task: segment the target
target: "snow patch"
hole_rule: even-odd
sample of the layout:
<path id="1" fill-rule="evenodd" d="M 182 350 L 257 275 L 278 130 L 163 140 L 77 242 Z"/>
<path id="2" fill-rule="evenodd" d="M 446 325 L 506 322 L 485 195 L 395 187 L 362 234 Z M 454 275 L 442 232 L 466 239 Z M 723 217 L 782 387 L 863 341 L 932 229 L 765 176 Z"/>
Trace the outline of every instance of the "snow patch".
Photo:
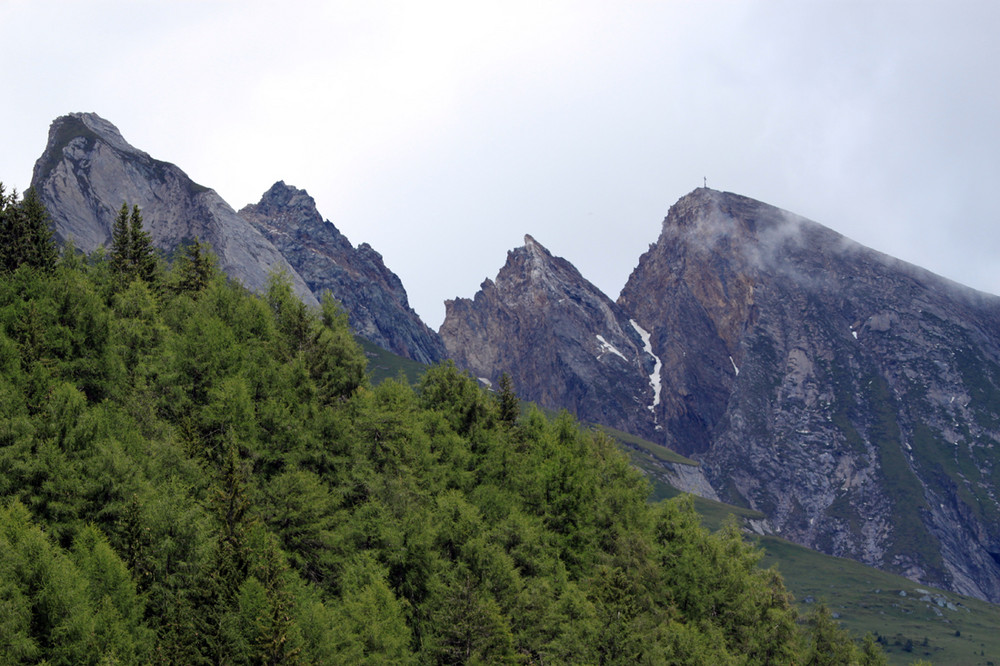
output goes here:
<path id="1" fill-rule="evenodd" d="M 486 388 L 491 389 L 492 387 L 492 383 L 488 378 L 480 377 L 478 379 Z"/>
<path id="2" fill-rule="evenodd" d="M 734 360 L 731 355 L 730 357 L 729 355 L 729 360 L 730 360 L 735 372 L 736 376 L 738 376 L 740 372 L 740 371 Z"/>
<path id="3" fill-rule="evenodd" d="M 654 358 L 655 364 L 653 371 L 649 376 L 649 381 L 654 393 L 654 401 L 648 408 L 651 412 L 655 412 L 655 408 L 660 404 L 661 396 L 661 384 L 659 380 L 662 364 L 661 359 L 653 353 L 650 333 L 645 330 L 634 320 L 630 318 L 630 322 L 632 326 L 640 336 L 643 342 L 645 352 Z M 661 429 L 658 425 L 656 429 Z"/>
<path id="4" fill-rule="evenodd" d="M 851 334 L 852 334 L 855 340 L 859 339 L 858 338 L 858 334 L 856 330 L 851 330 Z"/>
<path id="5" fill-rule="evenodd" d="M 600 342 L 601 346 L 603 352 L 609 352 L 614 354 L 620 357 L 627 362 L 628 360 L 619 350 L 609 343 L 600 335 L 596 335 L 596 339 Z"/>

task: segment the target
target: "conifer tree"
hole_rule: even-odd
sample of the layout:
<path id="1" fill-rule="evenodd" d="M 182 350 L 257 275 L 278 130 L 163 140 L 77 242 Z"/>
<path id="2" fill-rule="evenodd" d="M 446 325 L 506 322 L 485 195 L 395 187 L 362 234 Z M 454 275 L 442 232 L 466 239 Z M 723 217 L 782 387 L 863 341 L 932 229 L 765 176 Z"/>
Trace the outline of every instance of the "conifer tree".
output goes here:
<path id="1" fill-rule="evenodd" d="M 143 220 L 138 206 L 133 206 L 130 214 L 127 203 L 123 202 L 113 226 L 112 233 L 111 262 L 112 269 L 124 286 L 136 278 L 151 284 L 155 282 L 156 258 L 150 235 L 143 228 Z"/>
<path id="2" fill-rule="evenodd" d="M 156 261 L 155 253 L 150 234 L 143 227 L 143 219 L 138 206 L 133 206 L 131 213 L 129 227 L 129 258 L 133 271 L 134 276 L 148 283 L 152 283 L 155 279 Z"/>
<path id="3" fill-rule="evenodd" d="M 498 399 L 499 401 L 500 421 L 508 425 L 513 425 L 517 420 L 520 414 L 520 408 L 518 399 L 513 389 L 513 383 L 508 373 L 502 372 L 499 382 L 499 392 Z"/>
<path id="4" fill-rule="evenodd" d="M 112 228 L 111 265 L 113 272 L 120 277 L 128 272 L 130 238 L 129 215 L 127 203 L 123 202 Z"/>
<path id="5" fill-rule="evenodd" d="M 57 258 L 57 252 L 52 239 L 52 232 L 50 228 L 51 221 L 47 211 L 39 199 L 35 190 L 31 188 L 26 193 L 20 207 L 26 234 L 24 241 L 24 251 L 23 260 L 30 265 L 47 271 L 54 268 Z"/>
<path id="6" fill-rule="evenodd" d="M 55 266 L 57 255 L 50 227 L 50 218 L 44 206 L 38 198 L 34 189 L 29 189 L 22 200 L 18 201 L 17 192 L 6 195 L 0 182 L 0 272 L 12 272 L 24 264 L 47 271 Z"/>
<path id="7" fill-rule="evenodd" d="M 184 246 L 177 260 L 176 268 L 178 277 L 173 290 L 181 293 L 188 293 L 194 296 L 207 287 L 216 271 L 217 258 L 211 251 L 209 244 L 200 242 L 197 236 L 194 241 Z"/>

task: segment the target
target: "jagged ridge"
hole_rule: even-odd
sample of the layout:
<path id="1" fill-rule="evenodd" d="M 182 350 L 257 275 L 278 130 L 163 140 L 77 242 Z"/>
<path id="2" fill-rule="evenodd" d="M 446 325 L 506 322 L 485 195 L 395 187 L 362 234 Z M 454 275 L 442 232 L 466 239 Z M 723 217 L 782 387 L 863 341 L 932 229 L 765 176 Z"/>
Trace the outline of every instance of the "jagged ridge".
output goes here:
<path id="1" fill-rule="evenodd" d="M 384 264 L 380 255 L 365 243 L 355 249 L 333 225 L 323 220 L 309 194 L 278 182 L 259 202 L 237 214 L 216 192 L 191 180 L 181 169 L 131 146 L 112 123 L 92 113 L 74 113 L 56 119 L 51 125 L 46 149 L 36 163 L 32 183 L 53 218 L 56 239 L 69 240 L 86 253 L 110 243 L 112 223 L 123 201 L 140 207 L 156 247 L 169 256 L 180 244 L 197 238 L 210 244 L 219 257 L 221 269 L 254 291 L 263 291 L 272 272 L 286 272 L 297 294 L 309 305 L 318 305 L 317 297 L 328 288 L 345 307 L 355 331 L 380 346 L 419 362 L 432 363 L 444 358 L 444 345 L 410 308 L 401 282 Z"/>
<path id="2" fill-rule="evenodd" d="M 520 396 L 551 408 L 564 408 L 590 421 L 614 426 L 649 437 L 655 436 L 656 428 L 652 412 L 644 408 L 657 400 L 649 379 L 658 362 L 645 351 L 643 336 L 622 309 L 581 276 L 577 269 L 564 259 L 556 257 L 528 234 L 523 246 L 508 253 L 507 261 L 494 280 L 486 279 L 473 299 L 458 299 L 446 301 L 446 317 L 439 331 L 451 358 L 477 376 L 495 384 L 501 372 L 508 371 Z"/>
<path id="3" fill-rule="evenodd" d="M 445 358 L 445 349 L 439 337 L 424 324 L 409 305 L 407 295 L 399 278 L 384 265 L 381 255 L 364 242 L 355 249 L 334 224 L 322 218 L 312 197 L 306 192 L 279 181 L 264 194 L 259 203 L 246 206 L 238 213 L 277 247 L 317 296 L 327 289 L 338 299 L 347 312 L 353 331 L 387 350 L 423 363 L 435 363 Z"/>

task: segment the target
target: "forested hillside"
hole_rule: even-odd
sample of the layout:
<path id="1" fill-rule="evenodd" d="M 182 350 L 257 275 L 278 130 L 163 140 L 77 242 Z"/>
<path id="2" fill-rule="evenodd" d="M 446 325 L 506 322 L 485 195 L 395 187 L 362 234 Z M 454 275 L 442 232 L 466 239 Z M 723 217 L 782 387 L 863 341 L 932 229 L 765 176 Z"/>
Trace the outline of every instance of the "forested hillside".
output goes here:
<path id="1" fill-rule="evenodd" d="M 712 535 L 702 528 L 689 500 L 648 503 L 649 485 L 605 435 L 584 429 L 567 415 L 548 420 L 537 409 L 521 417 L 512 393 L 489 394 L 449 363 L 431 368 L 415 388 L 403 381 L 368 382 L 365 358 L 332 298 L 313 312 L 295 297 L 288 281 L 277 275 L 264 296 L 254 296 L 216 271 L 209 248 L 196 243 L 182 249 L 169 268 L 162 259 L 152 264 L 139 210 L 123 207 L 113 248 L 84 256 L 67 247 L 57 259 L 31 198 L 1 197 L 0 228 L 5 240 L 0 285 L 0 657 L 3 663 L 390 663 L 658 664 L 884 663 L 871 641 L 857 646 L 823 612 L 798 620 L 777 573 L 757 567 L 759 556 L 733 525 Z"/>

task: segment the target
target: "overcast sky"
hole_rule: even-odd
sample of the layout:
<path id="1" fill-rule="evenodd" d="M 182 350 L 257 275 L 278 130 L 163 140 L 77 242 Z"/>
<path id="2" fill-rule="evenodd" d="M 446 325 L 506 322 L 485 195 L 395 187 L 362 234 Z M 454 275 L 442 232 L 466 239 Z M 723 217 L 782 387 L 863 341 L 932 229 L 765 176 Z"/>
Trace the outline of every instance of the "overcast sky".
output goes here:
<path id="1" fill-rule="evenodd" d="M 642 252 L 655 240 L 670 204 L 703 182 L 791 210 L 868 245 L 979 289 L 1000 294 L 1000 216 L 996 205 L 1000 168 L 1000 2 L 721 2 L 372 1 L 0 0 L 4 101 L 0 103 L 0 182 L 25 189 L 54 117 L 75 111 L 93 111 L 115 124 L 130 143 L 214 189 L 236 209 L 256 201 L 277 179 L 307 190 L 320 209 L 354 244 L 369 242 L 404 282 L 411 304 L 433 329 L 443 320 L 445 298 L 471 297 L 528 232 L 615 299 Z"/>

